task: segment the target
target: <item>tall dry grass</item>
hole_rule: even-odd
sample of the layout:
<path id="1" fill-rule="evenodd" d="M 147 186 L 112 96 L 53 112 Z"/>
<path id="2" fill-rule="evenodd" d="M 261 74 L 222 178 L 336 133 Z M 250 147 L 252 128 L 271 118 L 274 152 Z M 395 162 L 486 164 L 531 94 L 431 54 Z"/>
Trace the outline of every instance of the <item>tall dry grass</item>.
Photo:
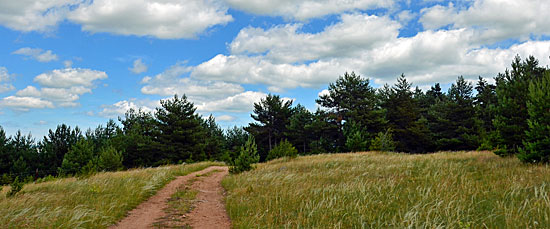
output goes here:
<path id="1" fill-rule="evenodd" d="M 258 165 L 256 170 L 242 174 L 229 176 L 223 182 L 224 187 L 229 191 L 226 199 L 227 209 L 235 228 L 426 228 L 550 228 L 550 167 L 524 165 L 514 158 L 500 158 L 489 152 L 444 152 L 430 155 L 413 155 L 389 153 L 336 154 L 300 157 L 294 160 L 280 160 Z"/>
<path id="2" fill-rule="evenodd" d="M 220 163 L 205 162 L 193 164 L 168 166 L 155 168 L 140 169 L 118 172 L 100 173 L 87 178 L 66 178 L 48 182 L 25 185 L 19 193 L 12 197 L 6 197 L 7 187 L 0 193 L 0 227 L 15 228 L 104 228 L 124 217 L 127 212 L 152 195 L 160 188 L 177 176 L 184 175 L 214 165 L 219 165 Z"/>

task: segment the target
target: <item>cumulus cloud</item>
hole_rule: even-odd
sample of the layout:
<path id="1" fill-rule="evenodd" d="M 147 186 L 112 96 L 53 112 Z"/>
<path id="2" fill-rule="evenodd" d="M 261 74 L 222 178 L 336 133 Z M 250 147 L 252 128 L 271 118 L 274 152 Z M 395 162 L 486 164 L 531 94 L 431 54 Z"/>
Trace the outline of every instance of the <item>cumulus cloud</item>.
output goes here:
<path id="1" fill-rule="evenodd" d="M 380 0 L 288 0 L 276 1 L 254 0 L 225 0 L 228 4 L 234 8 L 260 15 L 281 16 L 288 19 L 305 20 L 319 17 L 331 14 L 337 14 L 348 11 L 357 10 L 363 10 L 379 8 L 389 8 L 393 6 L 394 1 Z"/>
<path id="2" fill-rule="evenodd" d="M 229 115 L 219 115 L 221 116 L 216 116 L 216 121 L 223 122 L 231 122 L 236 120 L 236 117 Z"/>
<path id="3" fill-rule="evenodd" d="M 232 16 L 227 14 L 227 7 L 217 0 L 96 0 L 91 1 L 87 4 L 82 4 L 75 10 L 69 14 L 69 19 L 72 21 L 82 25 L 82 29 L 93 33 L 102 32 L 124 35 L 149 36 L 164 39 L 193 38 L 207 29 L 216 25 L 224 25 L 233 20 Z"/>
<path id="4" fill-rule="evenodd" d="M 31 109 L 50 108 L 54 108 L 54 106 L 52 102 L 39 98 L 33 97 L 23 97 L 13 96 L 9 96 L 4 98 L 0 101 L 0 105 L 11 108 L 14 110 L 21 111 L 28 111 Z"/>
<path id="5" fill-rule="evenodd" d="M 7 68 L 3 67 L 0 67 L 0 93 L 3 93 L 14 90 L 15 89 L 13 85 L 7 82 L 11 81 L 12 77 L 13 76 L 9 74 Z"/>
<path id="6" fill-rule="evenodd" d="M 28 111 L 31 109 L 54 108 L 59 107 L 74 107 L 79 105 L 78 101 L 83 94 L 91 93 L 94 86 L 94 81 L 107 78 L 107 73 L 88 69 L 81 69 L 65 68 L 67 69 L 54 70 L 51 72 L 41 74 L 35 77 L 34 81 L 43 86 L 40 88 L 33 86 L 29 86 L 16 92 L 15 95 L 7 97 L 3 99 L 1 105 L 20 111 Z"/>
<path id="7" fill-rule="evenodd" d="M 550 2 L 546 0 L 516 1 L 512 0 L 477 0 L 469 7 L 457 7 L 451 3 L 446 6 L 437 5 L 433 7 L 422 10 L 423 15 L 419 20 L 426 29 L 437 29 L 447 25 L 452 25 L 453 28 L 473 28 L 480 34 L 478 38 L 480 42 L 487 43 L 491 43 L 506 39 L 519 39 L 523 41 L 529 40 L 531 35 L 550 35 L 550 24 L 545 16 L 550 8 Z"/>
<path id="8" fill-rule="evenodd" d="M 147 71 L 148 70 L 148 66 L 144 63 L 143 63 L 141 59 L 136 59 L 133 63 L 133 67 L 128 69 L 135 74 L 139 74 Z"/>
<path id="9" fill-rule="evenodd" d="M 240 84 L 253 84 L 266 85 L 269 90 L 275 92 L 290 88 L 302 87 L 317 88 L 333 81 L 340 75 L 347 71 L 354 71 L 364 77 L 371 78 L 376 84 L 393 83 L 402 72 L 415 84 L 421 86 L 431 85 L 436 82 L 449 83 L 455 80 L 457 76 L 463 75 L 468 79 L 473 79 L 480 75 L 487 77 L 493 77 L 508 67 L 516 54 L 526 57 L 532 55 L 539 59 L 543 65 L 549 62 L 547 57 L 549 41 L 528 41 L 504 48 L 487 48 L 491 43 L 485 39 L 486 34 L 481 32 L 476 28 L 456 28 L 422 31 L 411 37 L 399 37 L 398 32 L 402 24 L 382 16 L 369 16 L 365 14 L 346 14 L 341 16 L 340 22 L 327 26 L 323 31 L 316 33 L 300 32 L 300 25 L 291 23 L 267 29 L 249 27 L 243 29 L 229 45 L 230 54 L 220 54 L 194 67 L 191 73 L 192 78 L 204 80 L 216 80 Z"/>
<path id="10" fill-rule="evenodd" d="M 243 87 L 237 84 L 227 83 L 222 81 L 204 80 L 196 80 L 182 75 L 187 74 L 192 68 L 184 65 L 180 63 L 177 64 L 172 66 L 165 71 L 152 77 L 148 76 L 144 77 L 142 81 L 145 85 L 141 90 L 142 93 L 147 94 L 153 94 L 165 96 L 172 96 L 175 94 L 183 95 L 184 94 L 194 101 L 199 102 L 208 100 L 219 99 L 242 92 L 244 91 Z"/>
<path id="11" fill-rule="evenodd" d="M 106 79 L 108 75 L 104 72 L 95 70 L 78 68 L 66 68 L 64 69 L 57 69 L 50 72 L 41 74 L 35 77 L 34 81 L 45 87 L 60 88 L 67 88 L 75 86 L 92 87 L 95 80 Z"/>
<path id="12" fill-rule="evenodd" d="M 33 48 L 25 47 L 17 50 L 12 53 L 13 54 L 23 55 L 36 60 L 40 62 L 47 62 L 54 61 L 58 60 L 58 56 L 51 51 L 52 50 L 47 50 L 45 51 L 41 49 L 37 48 Z"/>
<path id="13" fill-rule="evenodd" d="M 195 104 L 199 112 L 214 112 L 212 111 L 221 112 L 248 112 L 253 109 L 253 104 L 259 102 L 262 98 L 266 98 L 267 94 L 261 92 L 248 91 L 232 96 L 228 97 L 224 99 Z"/>
<path id="14" fill-rule="evenodd" d="M 47 31 L 57 26 L 59 22 L 64 20 L 71 7 L 82 1 L 80 0 L 14 0 L 12 1 L 8 0 L 6 1 L 0 1 L 0 24 L 12 29 L 26 32 L 31 31 Z"/>
<path id="15" fill-rule="evenodd" d="M 147 105 L 143 104 L 143 102 L 135 101 L 122 100 L 111 105 L 104 105 L 102 106 L 103 110 L 98 113 L 100 116 L 107 117 L 111 117 L 109 118 L 123 116 L 125 113 L 131 109 L 138 110 L 140 109 L 145 112 L 153 112 L 155 107 L 151 107 Z"/>

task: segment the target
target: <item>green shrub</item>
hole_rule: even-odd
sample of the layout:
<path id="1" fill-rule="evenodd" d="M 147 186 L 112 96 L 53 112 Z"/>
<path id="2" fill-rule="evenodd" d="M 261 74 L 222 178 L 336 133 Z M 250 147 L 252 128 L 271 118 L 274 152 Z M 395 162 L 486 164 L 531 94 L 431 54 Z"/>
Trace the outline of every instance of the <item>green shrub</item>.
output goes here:
<path id="1" fill-rule="evenodd" d="M 297 156 L 298 152 L 296 148 L 289 142 L 286 139 L 282 141 L 270 151 L 268 153 L 266 160 L 270 160 L 284 157 L 288 157 L 293 158 Z"/>
<path id="2" fill-rule="evenodd" d="M 108 146 L 101 151 L 100 154 L 98 161 L 98 165 L 100 169 L 100 170 L 107 171 L 116 171 L 124 169 L 123 164 L 123 159 L 122 152 L 118 152 L 114 147 L 110 146 Z"/>
<path id="3" fill-rule="evenodd" d="M 19 182 L 19 177 L 16 177 L 14 181 L 10 184 L 11 188 L 10 193 L 9 191 L 8 196 L 12 196 L 19 192 L 23 187 L 24 183 L 20 181 Z"/>
<path id="4" fill-rule="evenodd" d="M 394 142 L 392 133 L 391 129 L 389 129 L 384 132 L 379 132 L 377 135 L 373 140 L 369 149 L 375 151 L 394 151 L 396 146 L 396 143 Z"/>
<path id="5" fill-rule="evenodd" d="M 257 147 L 255 142 L 252 136 L 249 136 L 247 141 L 246 141 L 245 145 L 241 146 L 241 150 L 239 156 L 233 160 L 229 171 L 232 173 L 239 173 L 251 170 L 254 168 L 252 164 L 259 162 L 259 155 L 257 152 Z"/>
<path id="6" fill-rule="evenodd" d="M 5 173 L 1 176 L 3 177 L 0 177 L 0 186 L 10 184 L 12 181 L 11 175 L 10 177 L 9 175 Z"/>

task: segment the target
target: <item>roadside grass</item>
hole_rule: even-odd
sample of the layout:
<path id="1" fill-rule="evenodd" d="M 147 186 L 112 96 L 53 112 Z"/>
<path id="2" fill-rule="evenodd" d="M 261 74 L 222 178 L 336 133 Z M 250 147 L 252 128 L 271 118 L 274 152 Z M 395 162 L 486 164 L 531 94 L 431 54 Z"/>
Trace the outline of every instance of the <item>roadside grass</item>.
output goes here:
<path id="1" fill-rule="evenodd" d="M 490 152 L 445 152 L 423 155 L 413 155 L 393 153 L 370 152 L 351 154 L 335 154 L 299 157 L 293 160 L 277 160 L 258 165 L 256 170 L 226 177 L 222 183 L 228 194 L 226 198 L 227 211 L 235 228 L 427 228 L 550 228 L 550 167 L 543 165 L 524 165 L 515 158 L 501 158 Z"/>
<path id="2" fill-rule="evenodd" d="M 99 173 L 87 178 L 68 178 L 45 182 L 25 185 L 21 191 L 12 197 L 6 197 L 7 188 L 3 188 L 0 200 L 0 227 L 15 228 L 106 228 L 124 217 L 126 213 L 154 194 L 166 184 L 177 176 L 185 175 L 214 165 L 218 165 L 222 163 L 208 162 L 202 162 L 194 164 L 177 165 L 143 169 L 134 169 L 128 171 Z"/>

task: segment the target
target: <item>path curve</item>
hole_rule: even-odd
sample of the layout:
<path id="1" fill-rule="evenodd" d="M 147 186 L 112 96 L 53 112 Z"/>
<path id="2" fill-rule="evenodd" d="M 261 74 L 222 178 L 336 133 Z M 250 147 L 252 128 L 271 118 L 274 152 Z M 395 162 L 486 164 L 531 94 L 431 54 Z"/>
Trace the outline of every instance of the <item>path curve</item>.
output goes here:
<path id="1" fill-rule="evenodd" d="M 184 185 L 190 180 L 198 175 L 207 173 L 212 171 L 219 170 L 223 172 L 217 172 L 212 175 L 199 180 L 197 182 L 210 184 L 217 183 L 220 191 L 215 195 L 210 196 L 199 203 L 196 207 L 197 210 L 203 203 L 221 203 L 221 205 L 216 205 L 216 209 L 208 210 L 216 214 L 216 222 L 220 215 L 222 210 L 225 216 L 223 225 L 227 224 L 228 226 L 221 227 L 217 226 L 214 228 L 230 228 L 230 223 L 229 218 L 225 212 L 225 207 L 223 203 L 223 189 L 220 183 L 222 178 L 227 174 L 228 168 L 221 166 L 212 166 L 203 170 L 191 173 L 187 175 L 178 177 L 161 189 L 153 196 L 129 212 L 127 216 L 116 224 L 110 227 L 112 229 L 130 229 L 153 228 L 153 223 L 167 214 L 163 210 L 168 207 L 167 200 L 177 191 L 178 187 Z M 204 198 L 202 190 L 197 196 L 197 198 Z M 204 218 L 203 221 L 211 221 L 215 219 Z M 199 225 L 196 227 L 191 224 L 194 228 L 204 228 Z M 192 212 L 186 217 L 192 218 Z M 207 191 L 210 189 L 204 189 Z"/>

